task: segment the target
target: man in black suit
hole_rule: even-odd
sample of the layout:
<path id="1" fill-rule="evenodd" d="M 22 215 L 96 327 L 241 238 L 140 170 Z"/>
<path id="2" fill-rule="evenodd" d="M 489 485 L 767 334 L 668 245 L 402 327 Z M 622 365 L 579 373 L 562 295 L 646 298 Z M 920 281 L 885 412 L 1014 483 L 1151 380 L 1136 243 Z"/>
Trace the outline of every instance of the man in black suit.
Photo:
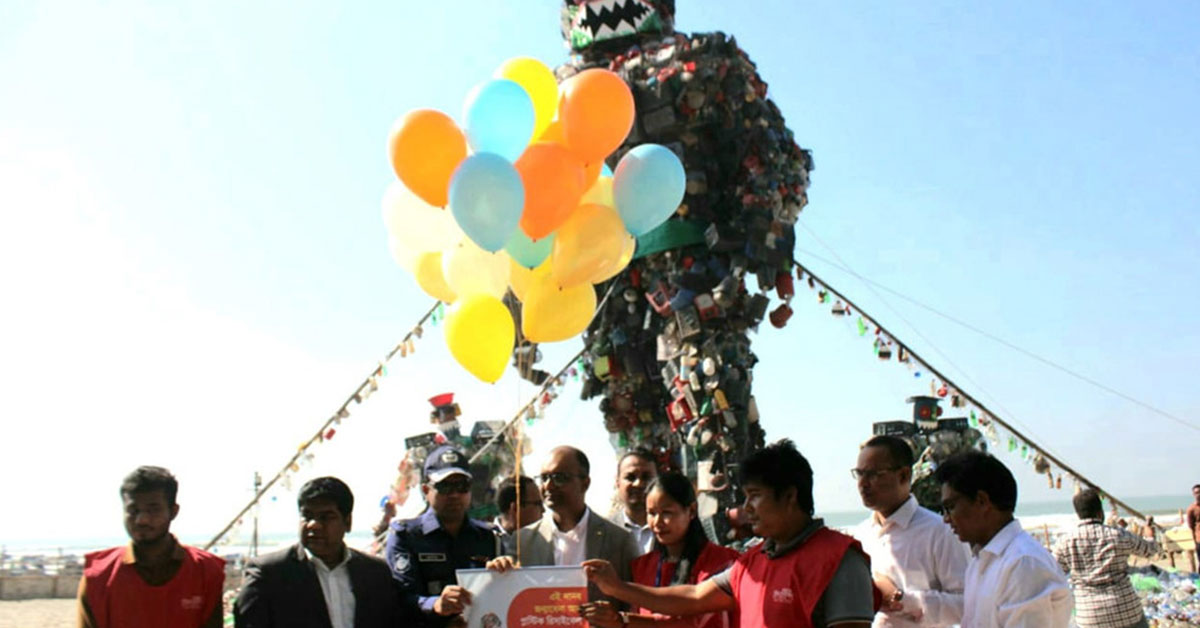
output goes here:
<path id="1" fill-rule="evenodd" d="M 344 535 L 350 530 L 353 496 L 348 486 L 336 477 L 322 477 L 311 480 L 302 487 L 298 499 L 300 514 L 300 544 L 250 561 L 245 570 L 243 586 L 236 603 L 234 614 L 236 628 L 392 628 L 412 620 L 412 609 L 405 608 L 397 585 L 386 564 L 380 559 L 349 548 L 344 544 Z"/>

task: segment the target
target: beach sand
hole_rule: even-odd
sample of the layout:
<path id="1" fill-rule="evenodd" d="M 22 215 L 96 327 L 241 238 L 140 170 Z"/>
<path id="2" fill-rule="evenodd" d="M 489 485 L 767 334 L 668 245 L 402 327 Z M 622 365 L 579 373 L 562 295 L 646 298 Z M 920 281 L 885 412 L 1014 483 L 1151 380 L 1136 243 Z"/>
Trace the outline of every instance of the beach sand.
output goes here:
<path id="1" fill-rule="evenodd" d="M 74 628 L 75 624 L 76 601 L 72 599 L 38 599 L 34 600 L 10 601 L 0 601 L 0 628 Z"/>

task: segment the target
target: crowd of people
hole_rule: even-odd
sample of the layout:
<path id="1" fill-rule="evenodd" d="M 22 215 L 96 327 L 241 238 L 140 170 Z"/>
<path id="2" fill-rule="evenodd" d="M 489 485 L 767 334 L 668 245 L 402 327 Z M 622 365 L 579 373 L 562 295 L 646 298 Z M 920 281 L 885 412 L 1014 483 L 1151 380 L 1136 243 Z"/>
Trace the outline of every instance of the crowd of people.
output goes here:
<path id="1" fill-rule="evenodd" d="M 347 547 L 354 501 L 351 489 L 336 477 L 313 478 L 298 491 L 299 539 L 295 546 L 250 560 L 232 613 L 237 628 L 356 628 L 461 625 L 472 594 L 456 582 L 455 569 L 486 568 L 498 572 L 538 565 L 582 566 L 589 580 L 589 601 L 578 608 L 581 617 L 598 628 L 656 625 L 698 628 L 923 626 L 1006 627 L 1131 627 L 1148 625 L 1127 573 L 1129 556 L 1157 554 L 1157 542 L 1104 523 L 1100 494 L 1089 488 L 1073 497 L 1080 523 L 1049 552 L 1014 519 L 1018 488 L 1011 472 L 992 455 L 974 451 L 955 456 L 936 468 L 944 515 L 920 507 L 911 492 L 913 451 L 903 439 L 878 435 L 861 446 L 852 474 L 869 517 L 846 534 L 830 529 L 814 513 L 812 467 L 791 441 L 782 440 L 753 453 L 739 464 L 743 517 L 755 536 L 744 553 L 712 542 L 699 522 L 695 487 L 684 474 L 659 471 L 654 458 L 636 450 L 619 459 L 613 513 L 593 513 L 584 499 L 591 485 L 590 462 L 582 450 L 565 446 L 553 449 L 537 476 L 505 479 L 498 491 L 499 516 L 489 523 L 470 518 L 472 476 L 465 454 L 447 445 L 434 450 L 424 462 L 421 489 L 428 508 L 420 516 L 390 524 L 384 559 Z M 89 554 L 77 596 L 80 628 L 149 627 L 215 628 L 222 625 L 223 559 L 179 542 L 169 531 L 179 511 L 176 479 L 164 468 L 140 466 L 120 485 L 129 545 Z M 1200 541 L 1200 487 L 1186 519 Z"/>

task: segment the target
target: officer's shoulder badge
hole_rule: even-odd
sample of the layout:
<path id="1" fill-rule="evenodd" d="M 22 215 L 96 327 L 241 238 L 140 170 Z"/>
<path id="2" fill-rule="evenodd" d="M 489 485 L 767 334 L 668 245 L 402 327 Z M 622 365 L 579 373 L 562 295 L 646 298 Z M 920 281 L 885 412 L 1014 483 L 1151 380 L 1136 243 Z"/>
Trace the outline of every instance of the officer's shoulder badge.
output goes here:
<path id="1" fill-rule="evenodd" d="M 409 556 L 405 553 L 400 553 L 393 564 L 395 571 L 400 572 L 407 570 L 410 564 Z"/>

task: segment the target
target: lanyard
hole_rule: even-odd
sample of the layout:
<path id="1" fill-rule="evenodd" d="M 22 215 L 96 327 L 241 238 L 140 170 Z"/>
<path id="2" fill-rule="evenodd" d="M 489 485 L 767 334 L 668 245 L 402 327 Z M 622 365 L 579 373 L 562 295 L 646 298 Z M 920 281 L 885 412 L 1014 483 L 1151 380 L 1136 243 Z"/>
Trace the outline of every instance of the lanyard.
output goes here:
<path id="1" fill-rule="evenodd" d="M 659 555 L 656 571 L 655 583 L 654 585 L 656 588 L 662 586 L 662 581 L 664 562 L 666 551 L 661 551 Z"/>

